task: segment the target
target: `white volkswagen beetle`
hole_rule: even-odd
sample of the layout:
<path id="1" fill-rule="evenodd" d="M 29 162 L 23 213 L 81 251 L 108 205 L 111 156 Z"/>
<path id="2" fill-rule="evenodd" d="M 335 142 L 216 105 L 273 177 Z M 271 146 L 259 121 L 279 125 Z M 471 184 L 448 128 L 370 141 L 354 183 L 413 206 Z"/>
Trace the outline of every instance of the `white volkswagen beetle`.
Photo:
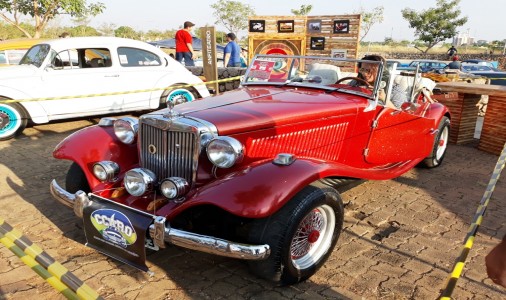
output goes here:
<path id="1" fill-rule="evenodd" d="M 81 37 L 46 41 L 30 48 L 17 66 L 0 68 L 0 140 L 9 139 L 22 131 L 30 119 L 34 124 L 46 123 L 53 120 L 131 111 L 155 109 L 168 100 L 177 104 L 209 96 L 209 92 L 201 79 L 193 74 L 163 51 L 147 43 L 135 40 L 111 37 Z M 46 98 L 61 98 L 54 100 Z"/>

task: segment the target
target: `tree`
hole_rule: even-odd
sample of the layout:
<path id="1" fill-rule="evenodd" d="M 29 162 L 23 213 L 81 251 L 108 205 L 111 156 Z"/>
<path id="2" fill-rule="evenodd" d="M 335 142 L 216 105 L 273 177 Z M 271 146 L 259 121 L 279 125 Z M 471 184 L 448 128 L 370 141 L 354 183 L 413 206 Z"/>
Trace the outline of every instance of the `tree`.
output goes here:
<path id="1" fill-rule="evenodd" d="M 356 13 L 361 14 L 362 18 L 361 25 L 361 37 L 360 42 L 363 41 L 363 40 L 370 30 L 374 24 L 378 23 L 382 23 L 384 19 L 383 12 L 384 14 L 384 8 L 383 6 L 380 6 L 376 7 L 370 11 L 366 11 L 365 9 L 361 7 L 359 11 Z"/>
<path id="2" fill-rule="evenodd" d="M 300 16 L 304 16 L 309 14 L 312 9 L 312 5 L 301 5 L 300 9 L 291 9 L 291 12 L 295 15 Z"/>
<path id="3" fill-rule="evenodd" d="M 40 38 L 49 21 L 62 14 L 68 14 L 73 17 L 78 16 L 95 16 L 101 13 L 105 7 L 103 3 L 98 2 L 94 4 L 87 4 L 85 0 L 41 0 L 37 1 L 31 0 L 0 0 L 0 18 L 4 20 L 9 24 L 15 27 L 27 37 Z M 30 16 L 34 22 L 34 27 L 33 32 L 26 29 L 22 26 L 21 17 Z"/>
<path id="4" fill-rule="evenodd" d="M 217 18 L 216 24 L 221 24 L 230 32 L 237 34 L 240 30 L 244 30 L 248 28 L 248 17 L 255 14 L 254 9 L 250 5 L 242 3 L 238 1 L 224 0 L 220 0 L 214 4 L 210 5 L 210 6 L 214 11 L 213 15 Z"/>
<path id="5" fill-rule="evenodd" d="M 121 26 L 114 31 L 116 37 L 128 38 L 133 39 L 139 39 L 140 35 L 139 33 L 138 33 L 132 28 L 128 26 Z"/>
<path id="6" fill-rule="evenodd" d="M 433 47 L 439 43 L 453 37 L 457 34 L 457 28 L 463 25 L 467 22 L 467 17 L 459 18 L 461 12 L 458 6 L 461 0 L 437 0 L 436 7 L 418 12 L 408 8 L 402 9 L 402 15 L 409 23 L 411 28 L 415 28 L 415 35 L 423 46 L 421 47 L 419 42 L 415 48 L 424 53 L 426 53 Z"/>

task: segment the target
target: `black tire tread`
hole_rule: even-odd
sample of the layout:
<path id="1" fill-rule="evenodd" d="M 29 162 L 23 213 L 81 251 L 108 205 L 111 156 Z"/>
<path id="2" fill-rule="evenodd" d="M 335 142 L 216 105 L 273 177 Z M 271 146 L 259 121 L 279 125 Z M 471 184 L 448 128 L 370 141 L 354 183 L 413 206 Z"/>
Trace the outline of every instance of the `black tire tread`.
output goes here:
<path id="1" fill-rule="evenodd" d="M 80 166 L 77 163 L 73 162 L 70 167 L 67 173 L 65 182 L 66 190 L 71 193 L 76 193 L 79 189 L 87 193 L 91 191 L 88 182 L 84 173 Z"/>

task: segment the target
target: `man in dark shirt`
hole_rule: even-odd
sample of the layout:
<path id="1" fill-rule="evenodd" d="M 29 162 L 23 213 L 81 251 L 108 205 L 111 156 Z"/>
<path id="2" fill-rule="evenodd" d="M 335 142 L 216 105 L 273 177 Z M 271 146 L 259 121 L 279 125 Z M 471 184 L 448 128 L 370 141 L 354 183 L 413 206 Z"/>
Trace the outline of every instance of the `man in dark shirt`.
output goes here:
<path id="1" fill-rule="evenodd" d="M 460 63 L 459 58 L 456 54 L 452 59 L 452 62 L 448 64 L 448 68 L 450 69 L 454 69 L 461 70 L 462 66 L 461 61 Z"/>

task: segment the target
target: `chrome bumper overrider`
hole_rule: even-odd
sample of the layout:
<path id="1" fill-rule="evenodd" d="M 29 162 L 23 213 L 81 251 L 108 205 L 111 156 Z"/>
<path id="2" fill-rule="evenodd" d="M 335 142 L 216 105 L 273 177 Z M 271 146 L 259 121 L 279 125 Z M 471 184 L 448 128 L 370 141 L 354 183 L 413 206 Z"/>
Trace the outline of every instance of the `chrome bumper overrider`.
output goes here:
<path id="1" fill-rule="evenodd" d="M 176 245 L 181 247 L 199 251 L 222 256 L 250 260 L 259 260 L 266 259 L 270 254 L 270 249 L 269 245 L 253 245 L 236 243 L 210 236 L 207 236 L 181 230 L 172 228 L 165 222 L 165 218 L 161 217 L 156 217 L 155 222 L 149 227 L 149 233 L 157 246 L 164 248 L 166 243 Z M 53 180 L 50 185 L 50 191 L 54 198 L 63 204 L 73 209 L 76 215 L 81 218 L 83 217 L 82 211 L 84 206 L 90 201 L 85 192 L 79 191 L 74 194 L 68 192 L 57 184 L 56 180 Z"/>

